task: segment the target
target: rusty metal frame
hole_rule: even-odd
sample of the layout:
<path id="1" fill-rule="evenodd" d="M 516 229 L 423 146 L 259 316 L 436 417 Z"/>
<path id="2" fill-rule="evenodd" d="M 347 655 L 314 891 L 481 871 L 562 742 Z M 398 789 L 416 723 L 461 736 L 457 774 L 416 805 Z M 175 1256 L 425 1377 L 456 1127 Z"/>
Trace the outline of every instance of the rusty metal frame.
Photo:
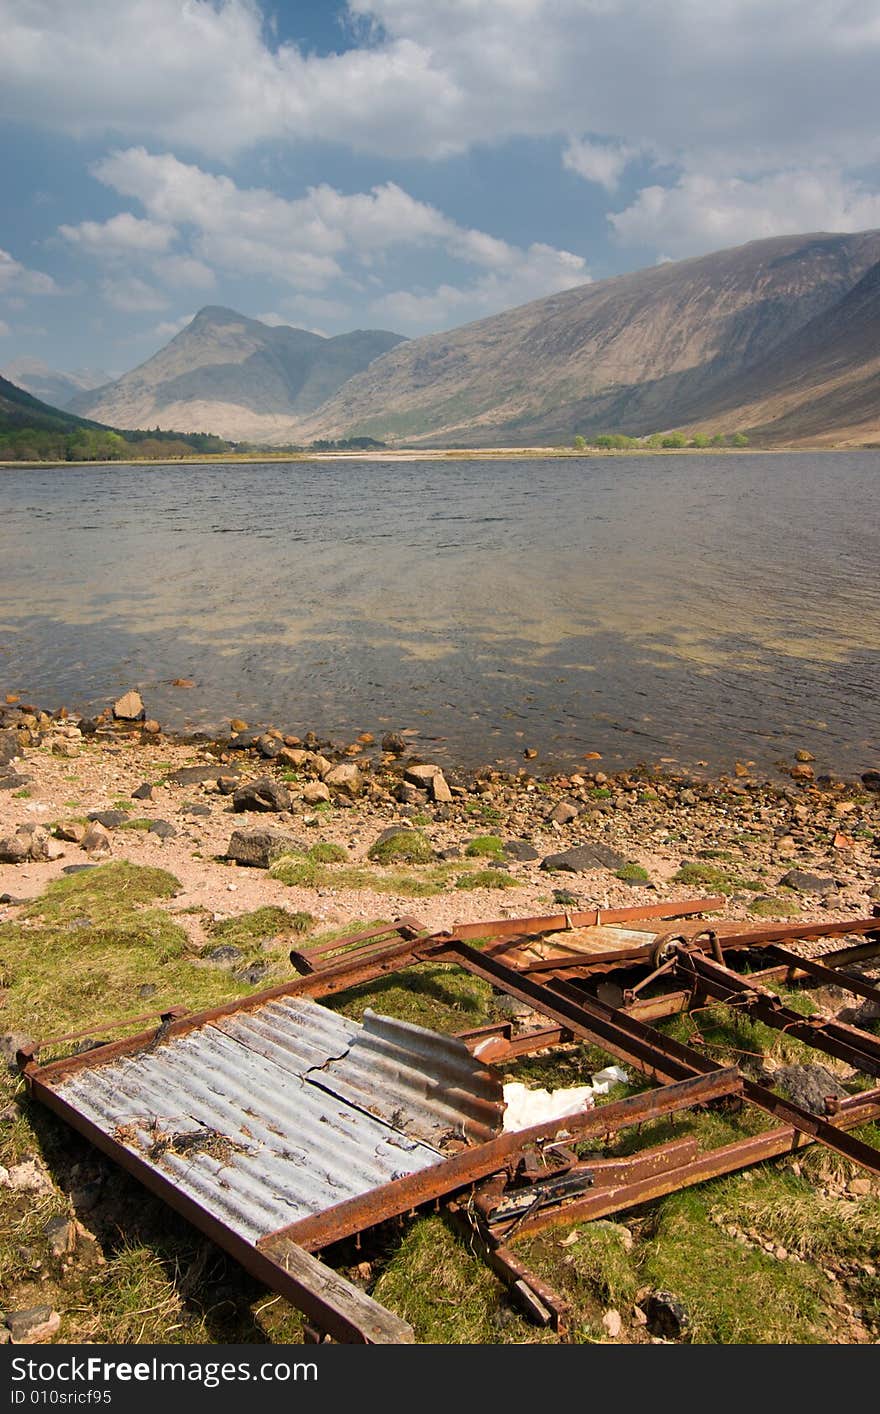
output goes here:
<path id="1" fill-rule="evenodd" d="M 532 1317 L 564 1330 L 566 1304 L 523 1267 L 508 1245 L 511 1237 L 560 1221 L 581 1221 L 618 1211 L 817 1141 L 875 1173 L 880 1173 L 880 1153 L 847 1131 L 880 1115 L 880 1087 L 829 1106 L 827 1116 L 816 1116 L 691 1047 L 672 1040 L 646 1023 L 713 999 L 769 1022 L 873 1075 L 880 1075 L 880 1043 L 873 1035 L 825 1018 L 805 1018 L 761 985 L 767 979 L 852 983 L 854 993 L 876 1000 L 879 989 L 835 969 L 880 955 L 880 918 L 740 930 L 730 925 L 646 937 L 645 947 L 545 959 L 537 965 L 519 952 L 524 944 L 561 930 L 669 919 L 717 909 L 724 901 L 715 899 L 470 924 L 432 935 L 414 918 L 293 953 L 292 960 L 303 976 L 194 1015 L 177 1007 L 163 1014 L 157 1027 L 39 1067 L 37 1046 L 20 1055 L 28 1091 L 233 1255 L 250 1273 L 300 1307 L 312 1329 L 345 1341 L 402 1343 L 413 1339 L 411 1329 L 316 1259 L 313 1253 L 388 1220 L 438 1201 Z M 455 964 L 535 1008 L 550 1024 L 516 1036 L 508 1023 L 461 1034 L 480 1062 L 504 1061 L 576 1039 L 587 1040 L 638 1069 L 656 1088 L 551 1124 L 491 1139 L 249 1243 L 90 1121 L 53 1089 L 63 1076 L 156 1046 L 211 1022 L 284 998 L 324 998 L 428 960 Z M 692 1141 L 673 1141 L 624 1159 L 578 1160 L 572 1148 L 701 1104 L 751 1102 L 780 1121 L 776 1128 L 700 1155 Z M 615 1008 L 589 993 L 593 975 L 652 967 Z M 867 939 L 813 961 L 788 950 L 784 943 L 857 935 Z M 726 952 L 774 962 L 749 974 L 732 971 Z M 527 1200 L 513 1223 L 504 1221 L 505 1202 L 525 1191 Z M 109 1032 L 121 1023 L 108 1023 L 59 1041 Z M 655 996 L 639 994 L 660 981 L 673 987 Z"/>

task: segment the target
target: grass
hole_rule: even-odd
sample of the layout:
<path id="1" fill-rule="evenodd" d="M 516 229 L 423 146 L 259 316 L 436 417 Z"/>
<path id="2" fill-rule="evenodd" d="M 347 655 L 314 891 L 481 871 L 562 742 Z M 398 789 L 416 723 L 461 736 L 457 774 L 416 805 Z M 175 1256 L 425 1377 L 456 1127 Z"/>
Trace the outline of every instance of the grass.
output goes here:
<path id="1" fill-rule="evenodd" d="M 616 871 L 615 877 L 620 880 L 627 883 L 650 883 L 650 877 L 647 870 L 642 866 L 635 862 L 630 861 L 624 864 L 621 868 Z"/>
<path id="2" fill-rule="evenodd" d="M 186 953 L 187 932 L 157 902 L 178 892 L 178 881 L 167 871 L 117 862 L 80 872 L 50 884 L 42 897 L 23 909 L 16 921 L 0 925 L 0 966 L 7 988 L 3 1028 L 45 1037 L 87 1027 L 91 1019 L 118 1020 L 145 1010 L 137 992 L 142 984 L 149 981 L 159 988 L 149 1004 L 156 1011 L 183 1001 L 191 1007 L 205 1007 L 248 989 L 211 970 L 196 967 Z"/>
<path id="3" fill-rule="evenodd" d="M 369 860 L 382 865 L 398 863 L 415 865 L 430 864 L 436 857 L 435 852 L 428 839 L 420 830 L 402 829 L 384 839 L 378 840 L 369 848 L 367 856 Z"/>
<path id="4" fill-rule="evenodd" d="M 447 1034 L 476 1027 L 487 1021 L 491 1017 L 492 990 L 489 984 L 451 965 L 425 963 L 416 965 L 396 974 L 341 993 L 326 1004 L 358 1021 L 368 1007 L 400 1020 L 409 1021 Z"/>
<path id="5" fill-rule="evenodd" d="M 463 890 L 486 889 L 508 889 L 518 887 L 517 881 L 504 871 L 496 869 L 488 868 L 460 875 L 455 882 L 456 889 Z"/>
<path id="6" fill-rule="evenodd" d="M 249 947 L 266 942 L 304 935 L 310 931 L 314 923 L 314 918 L 310 913 L 303 911 L 292 913 L 279 906 L 264 906 L 250 912 L 215 922 L 210 927 L 211 934 L 220 943 L 241 947 Z"/>
<path id="7" fill-rule="evenodd" d="M 504 858 L 504 844 L 500 836 L 490 834 L 476 837 L 469 841 L 465 849 L 465 855 L 469 857 L 499 859 Z"/>
<path id="8" fill-rule="evenodd" d="M 758 892 L 764 888 L 764 884 L 755 880 L 744 879 L 735 872 L 719 865 L 702 862 L 685 862 L 672 877 L 672 882 L 684 884 L 693 887 L 699 887 L 726 895 L 745 889 Z"/>
<path id="9" fill-rule="evenodd" d="M 774 918 L 793 916 L 801 913 L 801 907 L 796 898 L 777 896 L 758 897 L 749 904 L 749 912 L 756 916 Z"/>
<path id="10" fill-rule="evenodd" d="M 826 1266 L 837 1260 L 866 1257 L 880 1253 L 880 1197 L 876 1194 L 845 1202 L 817 1191 L 808 1179 L 789 1170 L 767 1168 L 753 1173 L 751 1182 L 725 1180 L 714 1187 L 711 1212 L 717 1219 L 745 1230 L 754 1229 L 764 1238 L 807 1260 Z"/>

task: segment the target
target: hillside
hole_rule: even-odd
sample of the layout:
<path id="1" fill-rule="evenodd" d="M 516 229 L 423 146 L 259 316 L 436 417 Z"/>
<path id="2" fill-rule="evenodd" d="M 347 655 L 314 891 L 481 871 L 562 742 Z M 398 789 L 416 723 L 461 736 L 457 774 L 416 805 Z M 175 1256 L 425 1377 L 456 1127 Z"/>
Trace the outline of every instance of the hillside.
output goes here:
<path id="1" fill-rule="evenodd" d="M 94 392 L 78 395 L 70 405 L 77 411 L 117 427 L 136 426 L 212 432 L 235 439 L 295 441 L 295 419 L 311 413 L 352 377 L 402 341 L 402 336 L 384 331 L 360 330 L 330 338 L 289 326 L 271 326 L 221 307 L 205 307 L 170 343 L 139 367 Z"/>
<path id="2" fill-rule="evenodd" d="M 744 430 L 764 444 L 827 443 L 861 445 L 870 441 L 880 443 L 880 262 L 876 263 L 841 300 L 809 322 L 729 388 L 727 395 L 716 407 L 715 424 L 720 413 L 728 430 Z M 705 430 L 705 422 L 691 430 Z"/>
<path id="3" fill-rule="evenodd" d="M 58 409 L 65 410 L 73 398 L 90 391 L 109 381 L 109 374 L 95 370 L 82 370 L 75 372 L 66 372 L 52 369 L 42 360 L 27 356 L 22 356 L 13 360 L 0 370 L 1 375 L 36 398 Z"/>
<path id="4" fill-rule="evenodd" d="M 822 330 L 815 322 L 839 305 L 880 258 L 880 231 L 852 235 L 818 234 L 775 238 L 578 287 L 449 332 L 422 337 L 398 346 L 350 381 L 298 429 L 301 439 L 366 434 L 385 441 L 482 445 L 545 443 L 570 439 L 573 434 L 614 430 L 637 434 L 694 423 L 731 405 L 731 392 L 752 368 L 763 367 L 774 350 L 796 350 L 803 329 Z M 845 327 L 839 357 L 847 360 Z"/>

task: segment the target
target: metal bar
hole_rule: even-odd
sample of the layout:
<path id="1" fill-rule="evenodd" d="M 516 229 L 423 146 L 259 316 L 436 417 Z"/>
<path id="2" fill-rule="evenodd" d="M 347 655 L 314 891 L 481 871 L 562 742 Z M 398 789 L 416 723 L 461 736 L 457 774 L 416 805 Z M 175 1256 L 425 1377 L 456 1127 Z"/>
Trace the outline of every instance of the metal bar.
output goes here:
<path id="1" fill-rule="evenodd" d="M 629 1209 L 669 1194 L 799 1149 L 815 1141 L 818 1136 L 810 1136 L 791 1126 L 785 1126 L 732 1143 L 684 1164 L 649 1177 L 607 1188 L 595 1188 L 587 1194 L 551 1209 L 538 1210 L 521 1224 L 517 1236 L 530 1235 L 551 1225 L 585 1222 Z M 841 1124 L 853 1126 L 867 1122 L 880 1114 L 880 1104 L 842 1115 Z"/>
<path id="2" fill-rule="evenodd" d="M 532 1271 L 464 1206 L 454 1201 L 446 1205 L 446 1216 L 472 1252 L 479 1256 L 508 1288 L 514 1300 L 536 1324 L 550 1327 L 560 1334 L 565 1334 L 570 1304 Z"/>
<path id="3" fill-rule="evenodd" d="M 825 964 L 823 959 L 804 958 L 777 945 L 772 945 L 768 950 L 771 955 L 787 965 L 791 971 L 796 971 L 822 982 L 833 984 L 875 1003 L 880 1003 L 880 987 L 845 974 L 841 975 L 838 970 Z"/>
<path id="4" fill-rule="evenodd" d="M 601 1136 L 724 1096 L 740 1093 L 741 1079 L 735 1069 L 716 1070 L 710 1076 L 688 1077 L 681 1083 L 662 1087 L 610 1104 L 502 1136 L 427 1168 L 281 1228 L 273 1236 L 285 1236 L 309 1250 L 318 1249 L 437 1199 L 448 1196 L 505 1167 L 528 1146 L 554 1138 L 562 1132 L 582 1139 Z"/>
<path id="5" fill-rule="evenodd" d="M 459 1033 L 458 1039 L 462 1040 L 479 1060 L 494 1064 L 502 1064 L 522 1056 L 530 1055 L 558 1044 L 570 1042 L 573 1034 L 564 1027 L 554 1026 L 524 1033 L 516 1037 L 493 1034 L 491 1028 L 482 1036 L 472 1033 Z M 505 1028 L 498 1028 L 499 1033 Z"/>
<path id="6" fill-rule="evenodd" d="M 410 1328 L 326 1268 L 295 1261 L 292 1253 L 276 1246 L 265 1252 L 231 1230 L 155 1168 L 101 1130 L 41 1080 L 38 1072 L 27 1077 L 30 1093 L 72 1127 L 227 1252 L 255 1278 L 293 1303 L 309 1320 L 341 1342 L 372 1343 L 380 1341 L 382 1329 L 394 1333 L 394 1344 L 414 1339 Z M 275 1253 L 284 1250 L 291 1261 L 287 1267 L 280 1264 Z"/>
<path id="7" fill-rule="evenodd" d="M 704 912 L 713 912 L 722 908 L 726 901 L 721 895 L 704 898 L 611 909 L 598 908 L 587 912 L 561 913 L 522 919 L 501 919 L 478 923 L 455 925 L 442 936 L 452 941 L 467 941 L 486 938 L 493 939 L 533 936 L 540 933 L 634 921 L 683 917 Z"/>
<path id="8" fill-rule="evenodd" d="M 829 1019 L 807 1018 L 784 1004 L 777 995 L 702 954 L 681 950 L 678 960 L 678 975 L 691 975 L 696 979 L 701 990 L 736 1008 L 756 1017 L 765 1024 L 795 1036 L 810 1046 L 834 1056 L 867 1073 L 880 1077 L 880 1039 L 858 1028 Z"/>
<path id="9" fill-rule="evenodd" d="M 880 938 L 876 941 L 872 941 L 824 954 L 818 960 L 824 965 L 835 969 L 849 964 L 873 960 L 880 955 Z M 789 976 L 793 970 L 787 965 L 768 967 L 747 975 L 759 981 L 780 980 Z M 791 980 L 800 980 L 797 969 Z M 803 959 L 798 956 L 798 970 Z"/>

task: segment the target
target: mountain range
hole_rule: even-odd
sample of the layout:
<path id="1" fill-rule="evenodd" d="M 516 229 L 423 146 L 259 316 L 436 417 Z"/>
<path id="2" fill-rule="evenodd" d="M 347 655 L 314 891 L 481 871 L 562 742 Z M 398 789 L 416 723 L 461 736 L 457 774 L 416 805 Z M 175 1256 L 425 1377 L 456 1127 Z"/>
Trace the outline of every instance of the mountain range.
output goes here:
<path id="1" fill-rule="evenodd" d="M 37 399 L 60 410 L 65 410 L 73 398 L 111 381 L 109 374 L 105 371 L 86 369 L 73 372 L 53 371 L 43 360 L 23 355 L 0 368 L 0 376 L 27 392 Z"/>
<path id="2" fill-rule="evenodd" d="M 407 340 L 387 331 L 357 331 L 328 338 L 307 330 L 266 324 L 221 307 L 206 307 L 162 350 L 130 373 L 97 389 L 75 392 L 66 406 L 110 426 L 204 431 L 270 445 L 362 436 L 414 446 L 552 445 L 603 432 L 745 432 L 759 445 L 880 443 L 880 230 L 851 234 L 813 234 L 773 238 L 580 286 L 453 330 Z"/>
<path id="3" fill-rule="evenodd" d="M 203 308 L 164 348 L 140 366 L 104 387 L 77 395 L 69 405 L 73 411 L 118 427 L 156 428 L 211 432 L 236 440 L 289 441 L 296 420 L 313 412 L 352 377 L 402 341 L 403 336 L 386 331 L 360 330 L 332 337 L 293 327 L 268 325 L 217 305 Z"/>

